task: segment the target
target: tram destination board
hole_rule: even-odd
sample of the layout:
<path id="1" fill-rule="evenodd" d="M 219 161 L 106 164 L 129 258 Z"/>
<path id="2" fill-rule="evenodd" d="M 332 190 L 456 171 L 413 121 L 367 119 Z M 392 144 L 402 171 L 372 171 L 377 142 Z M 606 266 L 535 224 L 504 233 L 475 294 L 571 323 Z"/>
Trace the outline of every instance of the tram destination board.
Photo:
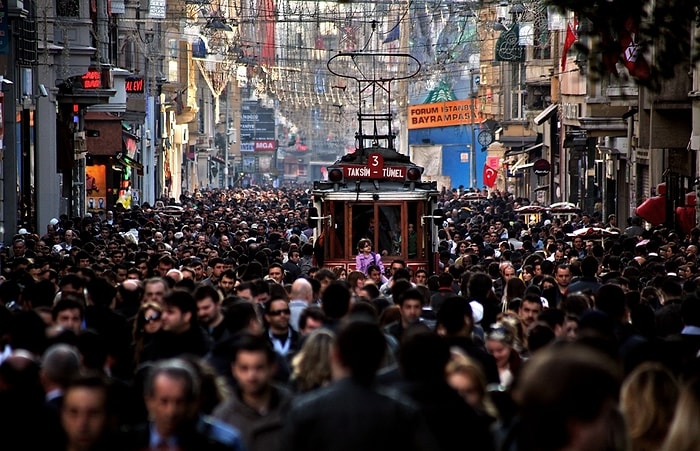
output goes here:
<path id="1" fill-rule="evenodd" d="M 343 167 L 343 174 L 345 179 L 379 179 L 400 180 L 402 181 L 406 179 L 407 167 L 399 166 L 394 167 L 388 166 L 381 168 L 381 171 L 373 171 L 369 166 L 357 165 L 348 165 Z"/>

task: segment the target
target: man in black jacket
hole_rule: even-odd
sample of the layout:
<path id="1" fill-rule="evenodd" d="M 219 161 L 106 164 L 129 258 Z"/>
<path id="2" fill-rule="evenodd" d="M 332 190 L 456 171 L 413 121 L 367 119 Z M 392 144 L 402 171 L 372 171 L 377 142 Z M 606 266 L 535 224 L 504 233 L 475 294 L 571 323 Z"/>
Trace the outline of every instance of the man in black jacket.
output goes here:
<path id="1" fill-rule="evenodd" d="M 409 402 L 387 396 L 372 388 L 376 373 L 384 357 L 386 343 L 384 335 L 376 324 L 368 320 L 356 318 L 351 319 L 340 327 L 331 352 L 331 366 L 334 383 L 301 398 L 292 409 L 285 428 L 287 450 L 310 450 L 343 451 L 347 450 L 386 451 L 436 450 L 437 446 L 434 438 L 427 428 L 424 418 Z"/>

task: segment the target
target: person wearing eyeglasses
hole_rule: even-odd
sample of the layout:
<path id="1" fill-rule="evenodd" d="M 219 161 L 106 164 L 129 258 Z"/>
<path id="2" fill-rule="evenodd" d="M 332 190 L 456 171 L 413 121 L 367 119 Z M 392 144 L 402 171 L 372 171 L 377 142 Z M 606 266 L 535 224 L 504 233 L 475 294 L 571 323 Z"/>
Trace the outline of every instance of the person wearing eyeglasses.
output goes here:
<path id="1" fill-rule="evenodd" d="M 275 298 L 265 303 L 264 317 L 267 325 L 267 334 L 275 352 L 288 359 L 299 350 L 299 334 L 291 327 L 290 323 L 291 313 L 288 301 L 280 298 Z"/>

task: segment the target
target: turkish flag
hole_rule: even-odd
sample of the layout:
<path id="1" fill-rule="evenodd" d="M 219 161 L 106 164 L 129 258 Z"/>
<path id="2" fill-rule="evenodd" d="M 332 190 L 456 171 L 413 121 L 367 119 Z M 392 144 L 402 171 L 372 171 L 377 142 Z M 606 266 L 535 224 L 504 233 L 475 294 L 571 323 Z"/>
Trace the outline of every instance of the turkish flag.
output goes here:
<path id="1" fill-rule="evenodd" d="M 650 67 L 643 55 L 642 50 L 636 41 L 637 27 L 634 19 L 628 18 L 624 25 L 624 29 L 620 31 L 620 43 L 622 60 L 630 75 L 640 80 L 645 80 L 649 78 L 650 74 Z"/>
<path id="2" fill-rule="evenodd" d="M 497 170 L 486 165 L 484 165 L 483 175 L 484 185 L 488 187 L 488 188 L 492 188 L 495 184 L 497 177 Z"/>
<path id="3" fill-rule="evenodd" d="M 574 23 L 567 23 L 567 33 L 566 35 L 562 53 L 561 66 L 562 73 L 565 69 L 566 65 L 567 55 L 569 50 L 577 40 L 576 29 L 578 25 L 578 21 L 577 18 L 574 18 Z"/>

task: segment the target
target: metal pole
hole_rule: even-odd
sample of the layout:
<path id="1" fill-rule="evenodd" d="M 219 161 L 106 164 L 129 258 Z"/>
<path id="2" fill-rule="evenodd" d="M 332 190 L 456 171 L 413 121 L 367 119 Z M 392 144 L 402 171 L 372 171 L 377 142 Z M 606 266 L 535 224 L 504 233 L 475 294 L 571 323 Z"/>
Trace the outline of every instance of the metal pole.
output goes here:
<path id="1" fill-rule="evenodd" d="M 230 107 L 229 96 L 230 98 L 230 93 L 228 87 L 228 80 L 225 87 L 226 93 L 226 99 L 225 106 L 226 110 L 225 117 L 225 135 L 224 158 L 225 163 L 224 168 L 224 189 L 226 189 L 230 186 L 229 181 L 229 158 L 230 136 L 230 115 L 229 111 Z"/>
<path id="2" fill-rule="evenodd" d="M 477 188 L 476 148 L 475 141 L 475 116 L 476 112 L 475 105 L 475 101 L 476 97 L 474 93 L 474 70 L 470 68 L 470 97 L 471 101 L 470 128 L 471 135 L 470 148 L 470 158 L 471 180 L 471 184 L 473 188 Z"/>

